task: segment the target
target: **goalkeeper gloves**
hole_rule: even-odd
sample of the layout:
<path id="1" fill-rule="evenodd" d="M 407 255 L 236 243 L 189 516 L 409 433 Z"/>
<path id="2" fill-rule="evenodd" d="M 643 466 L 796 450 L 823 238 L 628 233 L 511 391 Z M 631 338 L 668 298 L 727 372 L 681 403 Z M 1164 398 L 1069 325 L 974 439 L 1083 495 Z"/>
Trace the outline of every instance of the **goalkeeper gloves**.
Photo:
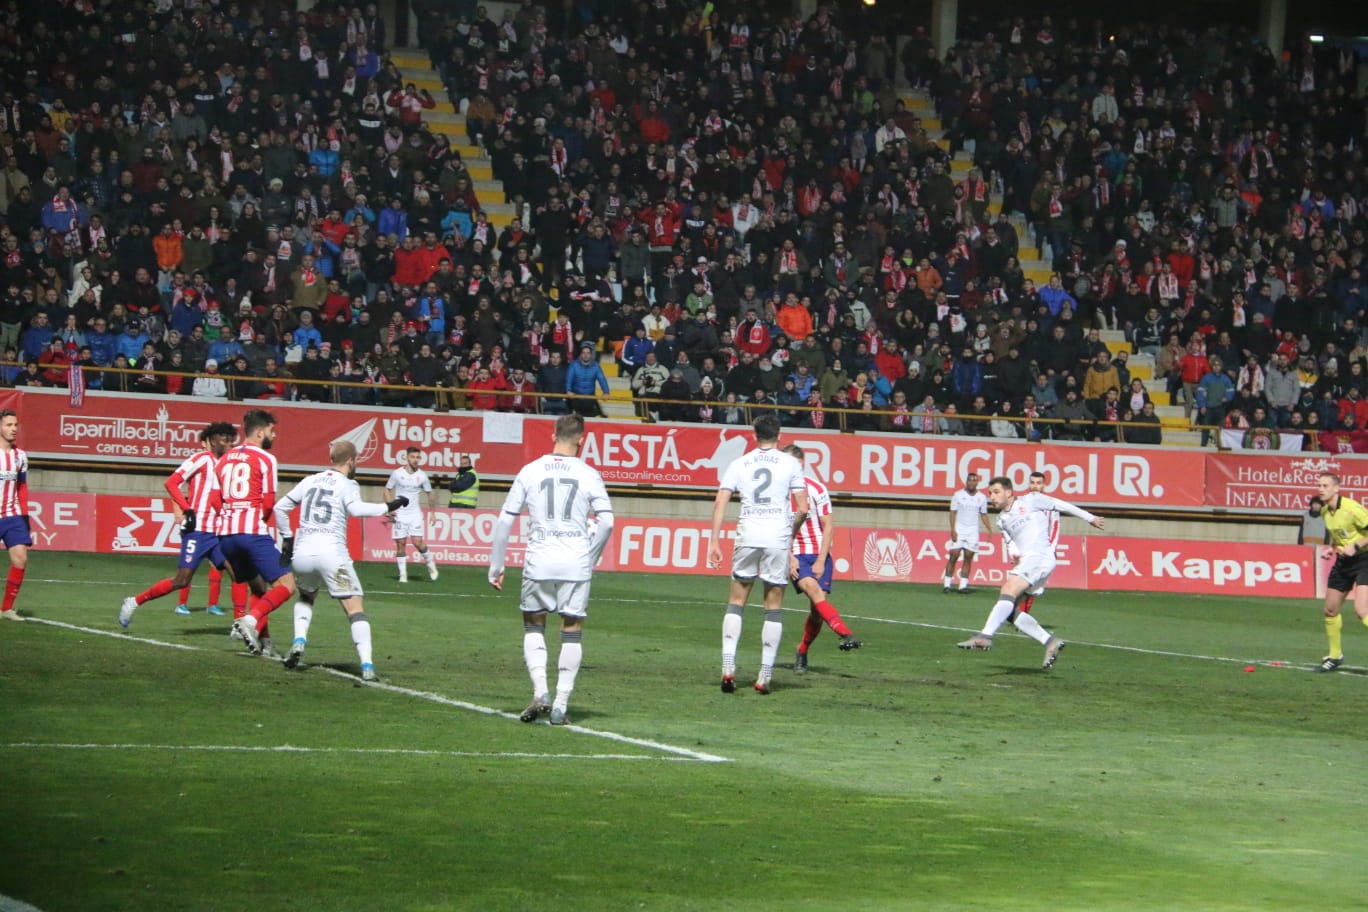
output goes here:
<path id="1" fill-rule="evenodd" d="M 402 508 L 407 506 L 410 502 L 408 498 L 404 496 L 398 496 L 393 500 L 386 503 L 387 510 L 392 513 Z"/>
<path id="2" fill-rule="evenodd" d="M 181 529 L 182 534 L 191 533 L 195 532 L 197 527 L 197 518 L 194 510 L 184 510 L 183 521 Z"/>
<path id="3" fill-rule="evenodd" d="M 286 537 L 281 539 L 281 556 L 283 561 L 288 563 L 292 560 L 294 543 L 294 537 Z"/>

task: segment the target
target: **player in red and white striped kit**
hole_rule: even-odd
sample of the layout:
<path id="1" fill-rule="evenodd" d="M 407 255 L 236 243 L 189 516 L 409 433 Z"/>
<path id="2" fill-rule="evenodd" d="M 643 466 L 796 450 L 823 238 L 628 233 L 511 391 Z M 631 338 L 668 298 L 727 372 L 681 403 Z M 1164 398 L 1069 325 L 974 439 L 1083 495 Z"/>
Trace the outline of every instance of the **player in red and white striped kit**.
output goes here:
<path id="1" fill-rule="evenodd" d="M 807 671 L 807 656 L 810 645 L 820 633 L 825 622 L 841 639 L 838 649 L 846 652 L 861 647 L 863 642 L 856 638 L 828 599 L 832 584 L 833 566 L 830 549 L 834 537 L 835 525 L 829 493 L 825 485 L 805 473 L 804 478 L 810 507 L 806 518 L 794 534 L 790 564 L 790 574 L 796 589 L 808 597 L 811 606 L 794 662 L 794 673 L 803 674 Z M 788 445 L 783 450 L 805 465 L 804 451 L 798 445 Z"/>
<path id="2" fill-rule="evenodd" d="M 229 422 L 215 422 L 205 427 L 199 434 L 203 449 L 185 460 L 163 485 L 176 506 L 182 522 L 180 553 L 175 577 L 162 579 L 137 596 L 124 599 L 119 615 L 119 623 L 127 628 L 136 609 L 143 604 L 178 590 L 181 594 L 175 612 L 184 615 L 191 614 L 186 606 L 191 582 L 200 563 L 207 559 L 211 564 L 208 613 L 215 615 L 224 614 L 217 604 L 220 592 L 222 572 L 227 566 L 216 532 L 218 521 L 216 465 L 237 436 L 236 428 Z M 232 583 L 232 594 L 235 618 L 246 611 L 247 591 L 246 583 Z M 182 487 L 188 487 L 189 496 L 182 492 Z"/>
<path id="3" fill-rule="evenodd" d="M 28 462 L 26 453 L 16 445 L 19 427 L 18 416 L 13 410 L 2 410 L 0 414 L 0 542 L 9 553 L 10 563 L 3 599 L 0 603 L 0 619 L 18 621 L 24 620 L 13 607 L 24 578 L 29 548 L 32 544 L 28 506 L 27 477 Z"/>
<path id="4" fill-rule="evenodd" d="M 217 465 L 218 495 L 221 508 L 218 527 L 219 543 L 236 579 L 247 582 L 256 596 L 248 613 L 233 622 L 232 634 L 243 639 L 252 653 L 276 658 L 266 623 L 267 616 L 287 600 L 295 591 L 295 577 L 285 566 L 270 532 L 277 491 L 277 461 L 269 452 L 275 438 L 276 420 L 270 412 L 254 408 L 244 415 L 243 426 L 244 443 L 230 449 Z"/>

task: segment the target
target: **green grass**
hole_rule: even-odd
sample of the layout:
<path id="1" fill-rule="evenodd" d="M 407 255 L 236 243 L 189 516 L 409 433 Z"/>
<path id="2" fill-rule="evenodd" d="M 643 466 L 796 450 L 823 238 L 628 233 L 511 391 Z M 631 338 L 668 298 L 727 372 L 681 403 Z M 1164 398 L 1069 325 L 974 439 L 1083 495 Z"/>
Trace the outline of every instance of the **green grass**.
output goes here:
<path id="1" fill-rule="evenodd" d="M 222 619 L 174 616 L 169 598 L 141 608 L 129 634 L 190 647 L 192 652 L 40 624 L 0 626 L 0 892 L 53 912 L 137 910 L 571 910 L 1228 909 L 1360 907 L 1368 887 L 1360 850 L 1368 833 L 1368 802 L 1359 783 L 1368 680 L 1361 674 L 1309 675 L 1325 644 L 1314 603 L 1051 591 L 1035 614 L 1072 642 L 1052 672 L 1040 671 L 1041 647 L 1020 637 L 1001 637 L 991 653 L 960 653 L 952 644 L 981 623 L 993 597 L 945 595 L 926 587 L 838 584 L 835 601 L 868 647 L 842 655 L 829 631 L 813 646 L 811 674 L 798 679 L 789 669 L 802 615 L 790 612 L 773 695 L 717 691 L 724 579 L 603 574 L 596 581 L 573 717 L 583 728 L 638 740 L 630 744 L 354 684 L 356 660 L 341 612 L 329 602 L 316 611 L 307 669 L 294 673 L 231 649 Z M 515 599 L 488 591 L 480 571 L 445 569 L 439 582 L 394 583 L 392 566 L 363 566 L 380 672 L 389 684 L 515 714 L 529 699 Z M 118 600 L 173 568 L 167 559 L 35 554 L 20 606 L 38 617 L 115 633 Z M 739 662 L 746 682 L 758 665 L 760 616 L 748 613 Z M 729 763 L 687 762 L 645 741 L 726 757 Z M 146 747 L 277 747 L 285 744 L 333 752 L 253 752 Z M 1345 625 L 1350 659 L 1368 657 L 1365 631 Z M 289 608 L 276 614 L 277 640 L 289 642 Z M 24 743 L 122 745 L 92 749 L 18 746 Z M 435 753 L 357 753 L 361 749 L 411 749 Z"/>

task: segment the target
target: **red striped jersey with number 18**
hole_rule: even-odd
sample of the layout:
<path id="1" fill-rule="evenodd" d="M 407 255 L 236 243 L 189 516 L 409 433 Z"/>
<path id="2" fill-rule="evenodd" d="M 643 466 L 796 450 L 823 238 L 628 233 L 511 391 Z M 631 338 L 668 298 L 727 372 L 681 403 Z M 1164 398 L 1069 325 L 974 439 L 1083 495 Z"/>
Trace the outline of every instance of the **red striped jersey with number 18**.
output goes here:
<path id="1" fill-rule="evenodd" d="M 245 534 L 270 535 L 268 523 L 275 504 L 277 488 L 277 459 L 260 448 L 247 443 L 230 449 L 218 463 L 216 473 L 222 507 L 218 525 L 219 536 Z"/>
<path id="2" fill-rule="evenodd" d="M 181 508 L 193 510 L 196 516 L 197 528 L 206 532 L 213 532 L 217 529 L 218 513 L 215 494 L 218 490 L 218 481 L 216 473 L 217 459 L 209 451 L 201 451 L 186 459 L 168 479 L 167 487 L 173 494 Z M 189 498 L 179 494 L 182 483 L 189 486 Z"/>
<path id="3" fill-rule="evenodd" d="M 820 517 L 832 514 L 832 509 L 828 490 L 824 484 L 809 477 L 804 476 L 809 502 L 809 510 L 808 515 L 794 536 L 792 550 L 795 555 L 816 555 L 820 550 L 822 536 Z"/>
<path id="4" fill-rule="evenodd" d="M 25 483 L 28 465 L 26 452 L 16 447 L 0 451 L 0 519 L 27 515 L 27 504 L 21 503 L 20 490 Z"/>

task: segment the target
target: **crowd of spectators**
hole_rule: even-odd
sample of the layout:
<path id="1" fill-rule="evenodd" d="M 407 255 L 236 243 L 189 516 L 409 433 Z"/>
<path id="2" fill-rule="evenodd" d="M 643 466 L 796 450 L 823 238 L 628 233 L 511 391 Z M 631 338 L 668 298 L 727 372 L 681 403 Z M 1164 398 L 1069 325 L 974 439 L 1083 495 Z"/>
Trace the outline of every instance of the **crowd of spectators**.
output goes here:
<path id="1" fill-rule="evenodd" d="M 940 59 L 921 30 L 901 41 L 825 6 L 805 21 L 652 0 L 611 18 L 527 0 L 499 21 L 435 4 L 421 33 L 472 144 L 485 150 L 504 198 L 478 190 L 460 150 L 437 126 L 438 101 L 400 76 L 376 10 L 322 2 L 299 14 L 245 3 L 115 2 L 4 6 L 0 90 L 0 341 L 8 384 L 63 385 L 76 358 L 90 387 L 206 396 L 281 397 L 419 407 L 595 412 L 610 385 L 598 363 L 605 352 L 630 381 L 642 417 L 741 424 L 758 408 L 774 408 L 793 426 L 1159 443 L 1159 422 L 1145 385 L 1096 333 L 1118 327 L 1200 426 L 1363 427 L 1368 418 L 1362 261 L 1365 244 L 1364 118 L 1354 53 L 1304 44 L 1279 57 L 1241 33 L 1021 20 L 965 24 L 958 47 Z M 969 153 L 974 168 L 956 181 L 946 149 L 899 97 L 899 79 L 932 97 L 951 150 Z M 1056 274 L 1037 289 L 1018 259 L 1031 242 Z"/>

